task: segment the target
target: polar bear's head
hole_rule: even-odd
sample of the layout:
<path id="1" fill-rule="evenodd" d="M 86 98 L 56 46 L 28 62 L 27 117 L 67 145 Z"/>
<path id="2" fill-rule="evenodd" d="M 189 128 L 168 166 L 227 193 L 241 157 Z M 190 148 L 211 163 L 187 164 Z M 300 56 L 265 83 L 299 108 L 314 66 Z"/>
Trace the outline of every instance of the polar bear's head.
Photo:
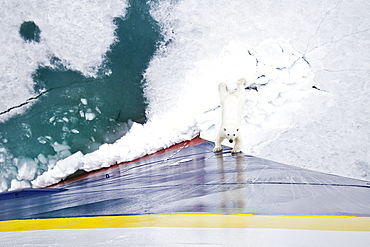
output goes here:
<path id="1" fill-rule="evenodd" d="M 228 140 L 231 143 L 233 143 L 238 136 L 239 134 L 239 128 L 231 125 L 227 126 L 224 126 L 223 129 L 224 135 Z"/>

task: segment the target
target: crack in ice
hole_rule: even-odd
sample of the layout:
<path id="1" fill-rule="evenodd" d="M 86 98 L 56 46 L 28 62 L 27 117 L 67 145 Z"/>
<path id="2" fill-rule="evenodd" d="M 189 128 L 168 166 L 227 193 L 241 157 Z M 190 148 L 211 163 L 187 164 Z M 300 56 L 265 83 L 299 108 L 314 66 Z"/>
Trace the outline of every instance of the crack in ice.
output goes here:
<path id="1" fill-rule="evenodd" d="M 19 104 L 15 106 L 13 106 L 4 111 L 0 112 L 0 116 L 10 112 L 13 110 L 20 108 L 31 103 L 39 98 L 43 95 L 49 92 L 51 90 L 46 90 L 42 91 L 37 95 L 33 97 L 28 98 L 26 101 Z"/>
<path id="2" fill-rule="evenodd" d="M 336 5 L 336 6 L 332 8 L 325 13 L 325 15 L 319 24 L 315 32 L 308 40 L 306 48 L 304 54 L 306 54 L 309 46 L 310 44 L 311 39 L 313 39 L 318 33 L 321 28 L 321 26 L 322 26 L 324 22 L 332 11 L 338 8 L 338 7 L 342 2 L 342 0 L 339 0 Z"/>
<path id="3" fill-rule="evenodd" d="M 342 37 L 338 38 L 335 40 L 328 41 L 314 47 L 309 51 L 306 53 L 310 53 L 317 49 L 322 47 L 328 44 L 334 44 L 339 42 L 346 38 L 351 37 L 358 34 L 363 33 L 365 33 L 370 31 L 370 26 L 369 28 L 362 30 L 357 31 L 349 34 L 343 35 Z"/>
<path id="4" fill-rule="evenodd" d="M 88 83 L 94 80 L 100 80 L 96 78 L 91 78 L 93 79 L 88 79 L 81 81 L 74 81 L 67 84 L 56 87 L 53 87 L 49 89 L 42 89 L 39 94 L 36 95 L 27 99 L 27 100 L 17 105 L 9 107 L 9 108 L 1 112 L 0 111 L 0 116 L 4 115 L 12 111 L 23 107 L 34 102 L 41 97 L 54 90 L 65 88 L 67 88 L 73 85 L 74 84 L 84 83 Z"/>

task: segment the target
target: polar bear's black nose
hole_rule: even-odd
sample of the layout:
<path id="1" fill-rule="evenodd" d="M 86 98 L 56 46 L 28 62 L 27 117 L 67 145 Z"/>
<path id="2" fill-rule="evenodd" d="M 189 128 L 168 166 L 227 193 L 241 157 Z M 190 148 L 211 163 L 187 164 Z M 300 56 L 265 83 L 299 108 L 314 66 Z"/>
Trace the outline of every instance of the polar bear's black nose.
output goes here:
<path id="1" fill-rule="evenodd" d="M 234 143 L 233 142 L 232 138 L 231 140 L 229 140 L 230 143 Z"/>

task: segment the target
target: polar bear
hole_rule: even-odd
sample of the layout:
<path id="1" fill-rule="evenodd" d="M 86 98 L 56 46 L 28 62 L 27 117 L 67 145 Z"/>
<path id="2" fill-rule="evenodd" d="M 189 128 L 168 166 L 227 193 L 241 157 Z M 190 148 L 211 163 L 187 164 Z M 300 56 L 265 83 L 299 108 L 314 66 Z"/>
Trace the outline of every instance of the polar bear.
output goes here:
<path id="1" fill-rule="evenodd" d="M 222 151 L 221 143 L 225 138 L 231 143 L 235 142 L 234 147 L 231 152 L 236 153 L 241 152 L 242 140 L 242 135 L 240 132 L 240 128 L 242 116 L 243 106 L 246 100 L 246 96 L 245 89 L 247 82 L 245 78 L 243 78 L 238 80 L 238 85 L 236 91 L 231 93 L 229 92 L 226 84 L 224 83 L 219 84 L 219 89 L 222 111 L 222 119 L 221 126 L 215 141 L 215 146 L 213 150 L 214 152 L 218 152 Z"/>

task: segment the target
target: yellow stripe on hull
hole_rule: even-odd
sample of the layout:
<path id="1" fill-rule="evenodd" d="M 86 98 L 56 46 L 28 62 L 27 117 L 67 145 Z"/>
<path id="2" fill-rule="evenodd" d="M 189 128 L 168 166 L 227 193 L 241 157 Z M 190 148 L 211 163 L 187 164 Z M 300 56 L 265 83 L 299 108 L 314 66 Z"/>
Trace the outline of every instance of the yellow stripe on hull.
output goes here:
<path id="1" fill-rule="evenodd" d="M 48 230 L 49 229 L 80 229 L 103 228 L 120 228 L 143 227 L 172 227 L 195 228 L 259 228 L 282 229 L 311 230 L 346 231 L 370 231 L 370 217 L 340 216 L 303 216 L 265 215 L 229 215 L 207 214 L 167 214 L 163 215 L 145 215 L 123 216 L 109 216 L 87 217 L 65 218 L 34 219 L 26 220 L 22 220 L 0 221 L 0 232 L 13 231 Z"/>

